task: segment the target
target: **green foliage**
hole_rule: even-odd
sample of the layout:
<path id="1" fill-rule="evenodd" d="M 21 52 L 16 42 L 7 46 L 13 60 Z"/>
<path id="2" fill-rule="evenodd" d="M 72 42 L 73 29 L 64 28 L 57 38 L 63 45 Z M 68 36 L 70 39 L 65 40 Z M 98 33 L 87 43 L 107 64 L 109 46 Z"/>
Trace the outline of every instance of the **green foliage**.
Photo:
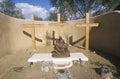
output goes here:
<path id="1" fill-rule="evenodd" d="M 49 14 L 49 18 L 48 16 L 47 20 L 52 21 L 57 21 L 57 13 L 51 12 Z"/>
<path id="2" fill-rule="evenodd" d="M 1 12 L 7 15 L 18 18 L 23 18 L 21 19 L 25 18 L 23 17 L 21 9 L 17 8 L 14 3 L 10 0 L 3 0 L 3 2 L 0 2 L 0 12 Z"/>
<path id="3" fill-rule="evenodd" d="M 119 5 L 113 10 L 120 10 L 120 5 Z"/>
<path id="4" fill-rule="evenodd" d="M 34 19 L 40 21 L 44 20 L 42 18 L 37 16 L 38 15 L 34 15 Z"/>
<path id="5" fill-rule="evenodd" d="M 47 20 L 52 21 L 57 21 L 57 9 L 55 8 L 49 12 L 49 18 L 48 16 Z"/>
<path id="6" fill-rule="evenodd" d="M 63 21 L 64 20 L 66 20 L 66 18 L 69 18 L 69 20 L 74 19 L 84 18 L 85 17 L 85 13 L 88 12 L 89 12 L 93 15 L 95 15 L 93 16 L 97 15 L 111 11 L 118 5 L 120 4 L 120 0 L 50 0 L 50 2 L 52 6 L 57 8 L 59 13 L 61 13 Z"/>

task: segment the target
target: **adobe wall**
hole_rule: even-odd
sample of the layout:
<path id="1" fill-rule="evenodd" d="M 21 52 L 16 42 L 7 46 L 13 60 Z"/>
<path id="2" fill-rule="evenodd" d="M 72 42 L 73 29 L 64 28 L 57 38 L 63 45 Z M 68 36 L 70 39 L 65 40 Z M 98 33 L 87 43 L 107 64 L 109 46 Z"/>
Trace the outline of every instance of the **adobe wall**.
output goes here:
<path id="1" fill-rule="evenodd" d="M 110 13 L 96 17 L 91 19 L 91 22 L 95 22 L 100 23 L 99 27 L 93 28 L 90 31 L 90 48 L 93 49 L 103 51 L 120 57 L 120 21 L 120 12 L 114 12 Z M 24 28 L 20 25 L 30 23 L 30 21 L 28 20 L 18 19 L 10 17 L 1 13 L 0 14 L 0 57 L 4 55 L 6 55 L 10 53 L 14 53 L 18 51 L 26 49 L 31 48 L 31 36 L 30 38 L 31 33 L 31 29 L 29 28 Z M 81 24 L 85 22 L 85 20 L 76 20 L 72 21 L 67 21 L 63 23 L 65 23 L 64 26 L 61 27 L 62 35 L 62 36 L 65 40 L 65 41 L 69 43 L 67 39 L 68 38 L 72 37 L 72 43 L 75 44 L 79 43 L 82 47 L 83 46 L 85 39 L 85 28 L 81 27 L 82 28 L 75 27 L 76 24 Z M 45 46 L 47 45 L 46 32 L 47 34 L 47 31 L 52 38 L 52 32 L 54 29 L 56 37 L 58 36 L 57 33 L 57 27 L 53 26 L 50 26 L 49 23 L 53 23 L 55 22 L 47 21 L 35 21 L 36 24 L 38 24 L 42 23 L 44 26 L 39 27 L 41 28 L 36 28 L 36 36 L 37 40 L 36 41 L 37 45 L 37 49 L 39 46 Z M 52 45 L 52 40 L 50 40 L 50 41 Z"/>
<path id="2" fill-rule="evenodd" d="M 110 13 L 100 16 L 99 16 L 95 18 L 95 22 L 98 22 L 100 24 L 98 28 L 92 28 L 90 32 L 90 46 L 93 50 L 94 49 L 108 53 L 112 54 L 113 55 L 119 56 L 120 58 L 120 11 L 117 11 Z"/>
<path id="3" fill-rule="evenodd" d="M 6 54 L 10 53 L 14 53 L 18 51 L 26 49 L 31 48 L 32 44 L 31 46 L 32 42 L 30 41 L 32 41 L 30 35 L 31 37 L 31 29 L 29 28 L 24 28 L 20 25 L 24 24 L 28 24 L 31 22 L 28 20 L 18 19 L 10 17 L 1 13 L 0 14 L 0 41 L 1 39 L 0 44 L 0 56 L 6 55 Z M 65 22 L 64 26 L 61 27 L 61 29 L 62 37 L 66 40 L 64 41 L 68 42 L 67 38 L 71 37 L 72 35 L 72 42 L 76 41 L 81 38 L 85 36 L 85 28 L 79 28 L 75 27 L 76 23 L 79 23 L 79 24 L 84 22 L 84 20 L 81 20 L 81 22 L 78 21 L 80 20 L 75 20 L 77 21 L 69 21 Z M 37 27 L 35 31 L 36 31 L 36 35 L 37 41 L 36 39 L 37 49 L 39 46 L 43 46 L 47 45 L 46 41 L 47 41 L 46 37 L 46 33 L 48 32 L 50 37 L 52 37 L 52 32 L 54 29 L 56 38 L 58 35 L 57 31 L 57 27 L 55 26 L 51 26 L 48 24 L 53 23 L 55 22 L 45 21 L 35 21 L 35 24 L 41 24 L 42 22 L 43 26 L 40 26 L 40 28 Z M 82 39 L 81 44 L 85 41 L 83 40 Z M 50 40 L 50 41 L 52 45 L 52 40 Z"/>

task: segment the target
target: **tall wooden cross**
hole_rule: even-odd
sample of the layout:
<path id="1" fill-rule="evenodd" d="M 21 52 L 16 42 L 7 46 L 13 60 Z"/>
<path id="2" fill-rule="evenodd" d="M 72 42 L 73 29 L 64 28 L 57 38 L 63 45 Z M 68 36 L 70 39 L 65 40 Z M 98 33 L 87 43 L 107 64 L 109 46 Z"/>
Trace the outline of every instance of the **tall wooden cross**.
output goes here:
<path id="1" fill-rule="evenodd" d="M 86 27 L 86 34 L 85 47 L 86 50 L 89 50 L 89 27 L 96 27 L 100 24 L 98 23 L 90 23 L 89 13 L 86 13 L 86 23 L 79 25 L 75 25 L 78 27 Z"/>
<path id="2" fill-rule="evenodd" d="M 34 15 L 31 15 L 31 23 L 29 24 L 23 24 L 21 25 L 25 28 L 31 28 L 31 32 L 32 40 L 32 49 L 36 49 L 35 34 L 35 26 L 37 25 L 39 28 L 39 26 L 43 26 L 43 24 L 37 24 L 34 23 Z"/>
<path id="3" fill-rule="evenodd" d="M 57 26 L 57 30 L 58 36 L 61 36 L 61 26 L 63 26 L 63 23 L 61 23 L 61 20 L 59 12 L 57 15 L 57 23 L 51 23 L 48 25 L 53 26 Z"/>

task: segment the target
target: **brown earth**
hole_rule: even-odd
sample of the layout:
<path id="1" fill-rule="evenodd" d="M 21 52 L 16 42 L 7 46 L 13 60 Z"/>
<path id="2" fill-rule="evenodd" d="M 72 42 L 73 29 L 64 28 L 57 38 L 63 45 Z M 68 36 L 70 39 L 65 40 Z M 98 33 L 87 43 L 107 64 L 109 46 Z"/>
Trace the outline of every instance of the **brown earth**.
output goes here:
<path id="1" fill-rule="evenodd" d="M 54 70 L 50 70 L 49 72 L 42 72 L 40 69 L 41 62 L 40 64 L 40 62 L 38 63 L 34 63 L 30 68 L 28 61 L 27 63 L 28 58 L 29 58 L 35 53 L 41 53 L 49 52 L 53 50 L 53 46 L 47 46 L 45 47 L 39 47 L 36 51 L 36 52 L 34 50 L 34 52 L 30 49 L 27 49 L 22 51 L 16 52 L 18 53 L 11 54 L 1 58 L 0 61 L 0 79 L 57 79 L 53 71 Z M 100 75 L 100 71 L 99 71 L 102 65 L 107 65 L 111 67 L 114 77 L 111 79 L 120 79 L 120 74 L 118 68 L 108 60 L 102 57 L 96 53 L 91 51 L 86 51 L 83 49 L 78 48 L 71 46 L 69 46 L 70 53 L 71 52 L 83 52 L 89 59 L 89 61 L 84 64 L 86 65 L 82 65 L 76 64 L 71 68 L 69 70 L 71 74 L 73 79 L 101 79 Z"/>

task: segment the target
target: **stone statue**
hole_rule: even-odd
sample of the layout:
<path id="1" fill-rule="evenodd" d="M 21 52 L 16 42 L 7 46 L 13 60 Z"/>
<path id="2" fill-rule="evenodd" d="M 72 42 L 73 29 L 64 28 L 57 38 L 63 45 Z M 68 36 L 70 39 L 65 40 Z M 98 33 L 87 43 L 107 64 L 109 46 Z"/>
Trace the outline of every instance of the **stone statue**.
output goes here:
<path id="1" fill-rule="evenodd" d="M 52 57 L 69 57 L 70 55 L 69 51 L 68 50 L 68 44 L 66 44 L 62 38 L 63 37 L 59 37 L 59 39 L 56 39 L 56 41 L 54 47 L 54 51 L 52 51 Z"/>

